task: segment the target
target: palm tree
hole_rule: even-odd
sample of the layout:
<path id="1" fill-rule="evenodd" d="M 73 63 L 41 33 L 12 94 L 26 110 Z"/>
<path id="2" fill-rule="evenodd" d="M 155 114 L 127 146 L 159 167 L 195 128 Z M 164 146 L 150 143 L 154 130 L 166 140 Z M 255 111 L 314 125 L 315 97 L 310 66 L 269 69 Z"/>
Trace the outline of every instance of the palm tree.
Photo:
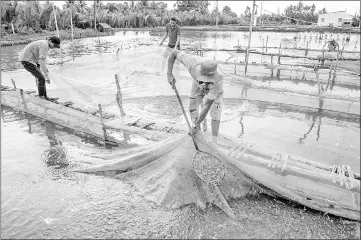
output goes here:
<path id="1" fill-rule="evenodd" d="M 89 7 L 87 6 L 87 2 L 82 0 L 78 0 L 80 1 L 76 1 L 74 4 L 74 5 L 77 9 L 79 13 L 85 14 L 89 11 Z"/>
<path id="2" fill-rule="evenodd" d="M 40 14 L 39 20 L 39 24 L 42 29 L 45 29 L 48 25 L 50 19 L 50 15 L 53 10 L 53 6 L 54 4 L 47 1 L 43 7 L 43 8 Z"/>

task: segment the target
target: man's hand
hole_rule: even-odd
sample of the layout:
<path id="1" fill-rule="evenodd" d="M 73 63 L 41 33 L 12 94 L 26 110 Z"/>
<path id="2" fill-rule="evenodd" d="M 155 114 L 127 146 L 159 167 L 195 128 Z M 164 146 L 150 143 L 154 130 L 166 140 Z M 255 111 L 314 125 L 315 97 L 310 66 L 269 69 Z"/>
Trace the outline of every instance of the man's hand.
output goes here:
<path id="1" fill-rule="evenodd" d="M 167 74 L 168 81 L 171 86 L 173 87 L 175 85 L 176 81 L 173 75 L 174 74 Z"/>
<path id="2" fill-rule="evenodd" d="M 200 128 L 200 126 L 194 125 L 193 125 L 191 129 L 190 135 L 195 135 Z"/>
<path id="3" fill-rule="evenodd" d="M 48 75 L 43 76 L 45 77 L 45 79 L 46 83 L 50 84 L 50 79 Z"/>

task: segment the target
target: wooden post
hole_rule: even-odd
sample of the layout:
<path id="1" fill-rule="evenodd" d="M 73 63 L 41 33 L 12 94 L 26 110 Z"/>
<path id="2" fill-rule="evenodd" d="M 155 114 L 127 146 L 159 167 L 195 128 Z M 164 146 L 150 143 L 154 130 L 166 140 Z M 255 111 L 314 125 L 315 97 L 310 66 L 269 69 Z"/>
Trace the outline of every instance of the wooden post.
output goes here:
<path id="1" fill-rule="evenodd" d="M 306 44 L 305 56 L 307 56 L 308 52 L 308 40 Z"/>
<path id="2" fill-rule="evenodd" d="M 116 98 L 118 106 L 120 110 L 121 116 L 124 117 L 126 115 L 123 109 L 122 102 L 122 95 L 119 82 L 119 78 L 118 74 L 115 74 L 115 79 L 117 87 L 117 94 Z"/>
<path id="3" fill-rule="evenodd" d="M 72 11 L 71 13 L 71 20 L 70 18 L 71 26 L 71 38 L 73 42 L 73 29 L 72 16 Z"/>
<path id="4" fill-rule="evenodd" d="M 255 1 L 255 0 L 253 2 L 251 18 L 250 22 L 249 37 L 247 52 L 246 58 L 245 69 L 245 75 L 247 72 L 248 62 L 249 58 L 250 46 L 251 40 L 252 28 L 254 17 Z"/>
<path id="5" fill-rule="evenodd" d="M 343 47 L 341 51 L 340 56 L 344 55 L 343 54 L 344 49 L 345 45 L 343 45 Z"/>
<path id="6" fill-rule="evenodd" d="M 267 54 L 268 44 L 268 36 L 267 34 L 266 43 L 266 52 Z"/>
<path id="7" fill-rule="evenodd" d="M 56 12 L 56 10 L 53 4 L 53 10 L 55 22 L 56 29 L 57 33 L 57 37 L 60 38 L 59 35 L 59 31 L 57 23 Z"/>
<path id="8" fill-rule="evenodd" d="M 280 60 L 281 58 L 280 53 L 281 55 L 281 42 L 279 48 L 278 60 L 278 64 L 281 64 Z M 280 75 L 280 69 L 278 69 L 277 72 L 277 77 L 281 76 Z"/>
<path id="9" fill-rule="evenodd" d="M 15 82 L 12 78 L 11 80 L 15 90 L 17 89 Z"/>
<path id="10" fill-rule="evenodd" d="M 262 6 L 262 1 L 261 3 L 260 16 L 260 26 L 263 27 L 262 18 L 262 11 L 263 7 Z"/>
<path id="11" fill-rule="evenodd" d="M 13 34 L 15 34 L 13 23 L 11 23 L 12 29 Z"/>
<path id="12" fill-rule="evenodd" d="M 94 29 L 96 32 L 96 1 L 94 0 L 94 14 L 93 12 L 94 18 Z"/>
<path id="13" fill-rule="evenodd" d="M 103 117 L 101 104 L 98 104 L 100 117 L 101 122 L 102 126 L 103 133 L 104 139 L 104 144 L 106 144 L 107 138 L 106 127 L 105 129 Z"/>
<path id="14" fill-rule="evenodd" d="M 262 39 L 262 53 L 264 53 L 264 39 Z"/>
<path id="15" fill-rule="evenodd" d="M 271 55 L 271 64 L 272 66 L 271 73 L 272 78 L 274 74 L 273 65 L 273 55 Z"/>
<path id="16" fill-rule="evenodd" d="M 315 70 L 316 77 L 318 85 L 318 94 L 320 98 L 321 96 L 321 84 L 320 83 L 318 69 L 317 68 L 313 69 Z"/>

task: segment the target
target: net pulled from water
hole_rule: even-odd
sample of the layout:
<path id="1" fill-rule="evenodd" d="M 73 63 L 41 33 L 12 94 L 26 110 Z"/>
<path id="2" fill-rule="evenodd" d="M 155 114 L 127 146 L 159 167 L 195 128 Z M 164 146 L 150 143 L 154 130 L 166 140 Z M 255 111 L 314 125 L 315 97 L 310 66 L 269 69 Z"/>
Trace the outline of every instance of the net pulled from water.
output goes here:
<path id="1" fill-rule="evenodd" d="M 200 132 L 195 139 L 201 151 L 197 151 L 194 145 L 192 137 L 188 135 L 174 137 L 155 144 L 139 147 L 130 152 L 126 149 L 105 157 L 105 163 L 92 165 L 81 169 L 75 169 L 72 171 L 90 173 L 111 171 L 115 172 L 114 178 L 125 180 L 137 188 L 142 196 L 158 205 L 173 208 L 177 208 L 189 204 L 195 204 L 204 209 L 207 203 L 213 204 L 219 207 L 232 218 L 236 218 L 235 214 L 228 204 L 227 200 L 243 196 L 251 190 L 258 187 L 245 176 L 230 165 L 223 162 L 219 157 L 222 154 L 215 148 L 210 147 L 209 143 L 204 140 Z M 209 158 L 209 152 L 212 152 L 211 156 L 218 156 L 213 158 Z M 200 155 L 195 162 L 193 160 L 196 155 Z M 96 157 L 102 158 L 102 154 Z"/>

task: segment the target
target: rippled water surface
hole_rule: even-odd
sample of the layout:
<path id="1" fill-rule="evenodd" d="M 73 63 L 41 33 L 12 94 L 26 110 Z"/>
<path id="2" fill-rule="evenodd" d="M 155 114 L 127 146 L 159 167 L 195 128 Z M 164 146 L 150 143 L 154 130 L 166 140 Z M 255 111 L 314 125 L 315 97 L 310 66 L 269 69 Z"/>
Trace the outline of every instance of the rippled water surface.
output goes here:
<path id="1" fill-rule="evenodd" d="M 93 153 L 109 153 L 115 149 L 103 145 L 102 141 L 89 136 L 7 107 L 2 106 L 1 133 L 1 194 L 1 234 L 2 238 L 285 238 L 352 238 L 356 235 L 353 225 L 345 225 L 338 218 L 326 217 L 321 213 L 263 196 L 250 195 L 230 201 L 230 205 L 240 219 L 239 223 L 230 219 L 219 208 L 208 206 L 205 211 L 190 205 L 179 209 L 166 209 L 144 200 L 130 184 L 118 179 L 113 179 L 105 174 L 84 174 L 68 172 L 70 168 L 84 166 L 98 160 L 89 156 Z M 243 81 L 231 81 L 232 77 L 243 78 L 240 74 L 243 68 L 236 69 L 239 73 L 235 75 L 233 66 L 224 65 L 222 69 L 227 75 L 225 86 L 225 106 L 221 127 L 222 134 L 267 146 L 327 164 L 348 164 L 358 173 L 360 168 L 360 123 L 358 105 L 351 101 L 341 112 L 331 111 L 336 103 L 342 109 L 344 103 L 326 101 L 319 108 L 307 106 L 311 101 L 309 96 L 302 96 L 302 101 L 292 97 L 287 103 L 278 104 L 271 97 L 267 100 L 247 100 L 247 96 L 268 96 L 267 88 L 292 90 L 317 91 L 317 84 L 313 79 L 302 80 L 302 74 L 281 71 L 280 78 L 270 77 L 270 70 L 262 70 L 249 66 L 251 85 Z M 48 62 L 50 70 L 76 86 L 82 86 L 78 92 L 58 89 L 54 83 L 48 85 L 48 94 L 67 101 L 75 94 L 92 93 L 91 102 L 84 100 L 82 104 L 97 108 L 97 103 L 103 103 L 105 111 L 117 109 L 108 103 L 114 100 L 115 91 L 114 74 L 119 73 L 126 112 L 142 117 L 179 125 L 185 129 L 186 125 L 172 90 L 167 82 L 161 66 L 161 56 L 164 48 L 155 46 L 160 36 L 151 36 L 146 32 L 118 32 L 115 36 L 77 40 L 73 43 L 64 41 L 61 54 L 55 50 L 50 50 Z M 24 46 L 14 46 L 2 48 L 2 85 L 12 86 L 11 79 L 15 80 L 18 87 L 28 90 L 35 90 L 34 79 L 16 62 L 16 56 Z M 247 34 L 241 32 L 207 33 L 200 39 L 200 33 L 184 33 L 182 42 L 186 47 L 201 41 L 209 48 L 232 48 L 239 43 L 243 47 L 248 41 Z M 268 34 L 268 46 L 278 47 L 281 40 L 291 46 L 304 47 L 308 40 L 310 48 L 322 48 L 323 41 L 315 40 L 315 34 L 310 41 L 310 33 L 300 33 L 301 39 L 294 40 L 294 33 L 253 33 L 252 44 L 260 47 Z M 360 97 L 360 78 L 347 76 L 347 71 L 339 70 L 346 75 L 338 78 L 330 94 Z M 186 106 L 190 80 L 185 69 L 176 66 L 177 87 Z M 123 148 L 131 148 L 149 142 L 136 136 L 123 136 Z M 344 49 L 359 51 L 359 36 L 353 34 Z M 227 52 L 205 52 L 209 56 L 224 60 L 230 57 Z M 253 57 L 251 61 L 271 61 L 265 57 Z M 327 83 L 327 74 L 320 79 Z M 290 59 L 290 63 L 305 62 Z M 62 154 L 61 162 L 56 160 Z"/>

